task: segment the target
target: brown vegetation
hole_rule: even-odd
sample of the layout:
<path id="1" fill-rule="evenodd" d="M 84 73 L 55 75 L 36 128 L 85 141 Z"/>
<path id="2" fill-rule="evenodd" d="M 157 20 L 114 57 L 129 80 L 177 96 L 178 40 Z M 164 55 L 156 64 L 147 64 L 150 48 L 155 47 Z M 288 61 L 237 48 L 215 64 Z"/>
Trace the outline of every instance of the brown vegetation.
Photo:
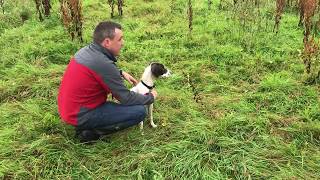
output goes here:
<path id="1" fill-rule="evenodd" d="M 108 3 L 110 7 L 111 11 L 111 18 L 115 17 L 114 16 L 114 7 L 115 3 L 114 0 L 108 0 Z"/>
<path id="2" fill-rule="evenodd" d="M 311 34 L 311 30 L 313 25 L 312 22 L 312 18 L 314 15 L 317 8 L 318 4 L 317 0 L 300 0 L 299 4 L 300 16 L 300 20 L 299 24 L 304 24 L 304 36 L 303 43 L 304 41 L 303 61 L 305 66 L 305 70 L 308 75 L 309 75 L 309 81 L 313 82 L 320 78 L 320 73 L 318 55 L 319 57 L 319 42 L 315 41 Z M 319 22 L 319 20 L 316 24 L 315 22 L 316 27 Z"/>
<path id="3" fill-rule="evenodd" d="M 192 0 L 189 0 L 188 3 L 188 13 L 189 27 L 189 32 L 191 33 L 193 28 L 192 27 L 193 14 L 192 5 Z"/>
<path id="4" fill-rule="evenodd" d="M 123 14 L 123 10 L 122 8 L 124 4 L 124 1 L 122 0 L 118 0 L 117 3 L 118 8 L 118 12 L 119 16 L 122 16 Z M 114 13 L 115 3 L 116 5 L 115 0 L 108 0 L 108 3 L 110 7 L 111 11 L 111 18 L 115 17 L 114 16 Z"/>
<path id="5" fill-rule="evenodd" d="M 122 11 L 123 4 L 123 0 L 118 0 L 118 12 L 119 16 L 122 16 L 123 14 L 123 9 Z"/>
<path id="6" fill-rule="evenodd" d="M 82 14 L 81 1 L 77 0 L 60 0 L 60 7 L 62 15 L 62 20 L 64 25 L 67 29 L 73 41 L 76 36 L 81 42 L 83 41 L 82 36 L 82 21 L 83 23 Z"/>
<path id="7" fill-rule="evenodd" d="M 0 0 L 0 5 L 2 9 L 4 15 L 4 0 Z"/>
<path id="8" fill-rule="evenodd" d="M 276 29 L 276 33 L 277 33 L 279 29 L 279 25 L 280 23 L 281 17 L 284 11 L 284 9 L 286 2 L 285 0 L 277 0 L 276 3 L 276 9 L 275 24 L 273 29 L 273 33 Z"/>
<path id="9" fill-rule="evenodd" d="M 320 69 L 319 57 L 319 46 L 320 42 L 316 42 L 312 36 L 311 38 L 305 41 L 304 44 L 303 61 L 305 65 L 305 69 L 306 73 L 310 75 L 309 78 L 310 76 L 309 80 L 314 81 L 320 78 Z"/>
<path id="10" fill-rule="evenodd" d="M 258 7 L 260 3 L 260 0 L 233 0 L 233 3 L 234 5 L 244 3 L 253 3 L 254 5 L 254 6 Z"/>
<path id="11" fill-rule="evenodd" d="M 288 7 L 298 7 L 299 0 L 287 0 L 286 4 L 287 4 Z"/>
<path id="12" fill-rule="evenodd" d="M 305 26 L 307 22 L 307 26 L 311 26 L 311 18 L 314 14 L 316 10 L 317 6 L 317 0 L 299 0 L 299 3 L 298 3 L 300 15 L 299 26 L 303 25 L 304 24 Z"/>
<path id="13" fill-rule="evenodd" d="M 51 10 L 50 0 L 35 0 L 37 12 L 39 15 L 39 20 L 42 21 L 43 21 L 43 16 L 47 16 L 46 17 L 50 15 L 50 8 Z"/>

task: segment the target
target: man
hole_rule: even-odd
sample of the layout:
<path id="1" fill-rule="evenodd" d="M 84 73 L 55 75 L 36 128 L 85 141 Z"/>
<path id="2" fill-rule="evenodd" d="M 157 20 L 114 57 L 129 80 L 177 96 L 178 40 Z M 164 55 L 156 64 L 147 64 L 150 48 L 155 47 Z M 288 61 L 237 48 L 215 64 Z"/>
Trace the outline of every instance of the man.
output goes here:
<path id="1" fill-rule="evenodd" d="M 58 99 L 58 107 L 61 118 L 67 123 L 76 127 L 76 135 L 83 143 L 91 142 L 99 139 L 103 135 L 109 134 L 129 127 L 137 124 L 142 121 L 146 115 L 146 111 L 143 105 L 152 104 L 158 93 L 154 90 L 145 95 L 138 94 L 127 89 L 124 84 L 122 78 L 133 84 L 138 83 L 131 75 L 118 69 L 116 65 L 117 60 L 115 57 L 119 55 L 124 42 L 123 37 L 123 33 L 121 29 L 121 25 L 110 21 L 106 21 L 98 24 L 95 29 L 93 36 L 93 43 L 81 49 L 72 57 L 68 66 L 65 71 L 59 90 Z M 109 102 L 107 99 L 110 94 L 120 102 L 120 104 Z"/>

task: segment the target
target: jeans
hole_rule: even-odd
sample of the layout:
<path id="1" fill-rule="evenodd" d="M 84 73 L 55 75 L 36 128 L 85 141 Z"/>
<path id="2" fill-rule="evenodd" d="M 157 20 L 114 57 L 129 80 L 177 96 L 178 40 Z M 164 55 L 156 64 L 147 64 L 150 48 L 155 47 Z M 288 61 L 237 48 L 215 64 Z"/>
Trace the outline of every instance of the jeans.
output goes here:
<path id="1" fill-rule="evenodd" d="M 137 124 L 144 120 L 146 116 L 146 110 L 144 105 L 125 105 L 119 104 L 112 102 L 107 102 L 100 106 L 95 109 L 91 110 L 78 120 L 78 126 L 76 127 L 76 131 L 91 130 L 97 131 L 101 134 L 110 134 L 117 131 L 122 130 Z"/>

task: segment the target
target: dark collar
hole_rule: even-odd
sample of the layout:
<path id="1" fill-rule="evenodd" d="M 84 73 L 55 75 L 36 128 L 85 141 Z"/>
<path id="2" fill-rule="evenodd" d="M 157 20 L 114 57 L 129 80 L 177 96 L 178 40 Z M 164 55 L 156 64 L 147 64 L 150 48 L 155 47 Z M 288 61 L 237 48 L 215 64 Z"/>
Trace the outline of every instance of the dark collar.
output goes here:
<path id="1" fill-rule="evenodd" d="M 117 62 L 117 60 L 114 56 L 109 50 L 94 42 L 89 45 L 94 49 L 100 52 L 101 52 L 111 60 L 115 62 Z"/>
<path id="2" fill-rule="evenodd" d="M 150 86 L 149 86 L 146 84 L 141 80 L 141 83 L 150 90 L 152 90 L 155 86 L 156 85 Z"/>

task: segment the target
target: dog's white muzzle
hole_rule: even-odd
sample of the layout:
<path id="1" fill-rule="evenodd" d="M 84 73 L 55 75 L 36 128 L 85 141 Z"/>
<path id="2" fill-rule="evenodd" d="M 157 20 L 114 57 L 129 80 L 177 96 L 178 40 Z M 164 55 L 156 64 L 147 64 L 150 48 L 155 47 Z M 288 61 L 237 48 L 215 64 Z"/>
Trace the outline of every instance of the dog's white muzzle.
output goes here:
<path id="1" fill-rule="evenodd" d="M 161 75 L 161 77 L 166 78 L 171 76 L 171 73 L 169 69 L 167 69 L 167 72 L 165 74 Z"/>

